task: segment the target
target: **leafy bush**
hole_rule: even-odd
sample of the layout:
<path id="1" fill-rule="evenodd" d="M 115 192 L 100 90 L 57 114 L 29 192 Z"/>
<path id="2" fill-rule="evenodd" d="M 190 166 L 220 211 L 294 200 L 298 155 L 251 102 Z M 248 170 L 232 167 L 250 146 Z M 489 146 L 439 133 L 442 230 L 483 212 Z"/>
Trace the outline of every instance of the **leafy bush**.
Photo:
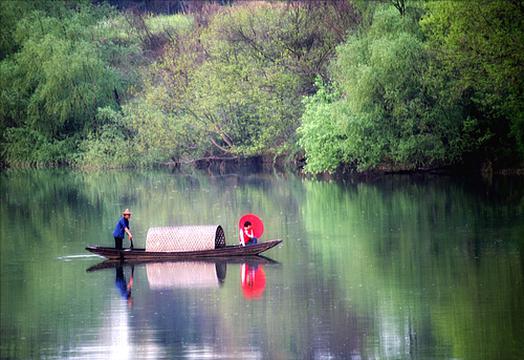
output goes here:
<path id="1" fill-rule="evenodd" d="M 339 46 L 331 71 L 336 91 L 341 94 L 340 100 L 333 100 L 333 95 L 326 95 L 322 92 L 311 99 L 302 118 L 301 143 L 306 151 L 307 159 L 306 170 L 315 173 L 335 170 L 337 164 L 352 164 L 360 171 L 381 166 L 404 169 L 432 166 L 453 162 L 460 158 L 464 147 L 464 140 L 461 136 L 463 125 L 460 112 L 455 106 L 440 101 L 426 81 L 425 76 L 429 68 L 429 58 L 416 22 L 411 17 L 401 16 L 392 7 L 379 7 L 376 11 L 370 29 L 350 36 L 345 44 Z"/>
<path id="2" fill-rule="evenodd" d="M 131 153 L 131 147 L 129 131 L 123 119 L 122 114 L 108 107 L 98 109 L 97 121 L 102 124 L 98 129 L 89 132 L 86 139 L 82 141 L 79 147 L 80 152 L 78 157 L 75 162 L 77 166 L 83 167 L 108 168 L 117 168 L 128 167 L 134 165 L 133 157 Z"/>
<path id="3" fill-rule="evenodd" d="M 524 159 L 524 104 L 522 97 L 524 90 L 524 8 L 521 2 L 507 1 L 489 1 L 484 0 L 475 2 L 449 1 L 433 1 L 426 4 L 426 14 L 420 23 L 426 37 L 429 51 L 433 53 L 437 61 L 435 65 L 435 77 L 448 84 L 446 95 L 462 105 L 466 116 L 475 120 L 478 135 L 482 140 L 482 157 L 495 160 L 502 157 L 514 160 L 518 151 Z"/>
<path id="4" fill-rule="evenodd" d="M 118 107 L 128 87 L 137 80 L 130 70 L 123 70 L 123 63 L 127 67 L 136 63 L 134 59 L 140 50 L 138 38 L 124 37 L 110 25 L 114 23 L 123 23 L 115 11 L 107 6 L 94 6 L 87 3 L 43 2 L 14 21 L 15 29 L 10 29 L 10 39 L 17 50 L 2 61 L 0 65 L 0 81 L 2 88 L 0 99 L 0 123 L 5 136 L 1 137 L 3 151 L 9 164 L 15 161 L 62 163 L 72 158 L 79 140 L 87 134 L 88 130 L 96 126 L 96 114 L 99 107 Z M 31 139 L 46 146 L 37 146 L 35 151 L 44 151 L 42 155 L 23 150 L 21 135 L 26 134 Z M 16 14 L 14 10 L 9 14 Z"/>
<path id="5" fill-rule="evenodd" d="M 317 91 L 314 95 L 304 98 L 305 110 L 302 116 L 302 126 L 298 129 L 299 139 L 299 144 L 305 151 L 308 156 L 305 170 L 312 173 L 317 173 L 325 171 L 333 173 L 345 158 L 343 142 L 344 139 L 342 130 L 337 122 L 339 118 L 336 114 L 340 107 L 335 106 L 340 97 L 336 90 L 329 87 L 324 84 L 320 78 L 316 83 Z"/>
<path id="6" fill-rule="evenodd" d="M 60 165 L 72 162 L 76 155 L 77 137 L 68 137 L 62 140 L 50 139 L 33 129 L 26 127 L 20 127 L 18 128 L 10 128 L 5 131 L 4 140 L 3 152 L 2 156 L 8 164 L 21 167 L 32 166 Z"/>
<path id="7" fill-rule="evenodd" d="M 165 34 L 168 36 L 175 36 L 178 34 L 187 32 L 193 29 L 193 18 L 190 16 L 178 14 L 174 15 L 153 15 L 149 16 L 144 20 L 149 30 L 153 34 Z"/>

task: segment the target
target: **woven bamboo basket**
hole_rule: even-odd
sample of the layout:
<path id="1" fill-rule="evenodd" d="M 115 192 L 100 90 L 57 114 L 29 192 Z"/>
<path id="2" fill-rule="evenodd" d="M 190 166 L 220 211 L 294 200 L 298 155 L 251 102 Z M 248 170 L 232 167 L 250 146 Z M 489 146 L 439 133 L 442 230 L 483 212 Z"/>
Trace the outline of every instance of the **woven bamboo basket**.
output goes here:
<path id="1" fill-rule="evenodd" d="M 209 250 L 226 247 L 226 243 L 224 231 L 220 225 L 196 225 L 194 226 L 182 226 L 160 227 L 153 227 L 148 230 L 146 241 L 146 251 L 155 252 L 181 252 L 186 251 Z"/>

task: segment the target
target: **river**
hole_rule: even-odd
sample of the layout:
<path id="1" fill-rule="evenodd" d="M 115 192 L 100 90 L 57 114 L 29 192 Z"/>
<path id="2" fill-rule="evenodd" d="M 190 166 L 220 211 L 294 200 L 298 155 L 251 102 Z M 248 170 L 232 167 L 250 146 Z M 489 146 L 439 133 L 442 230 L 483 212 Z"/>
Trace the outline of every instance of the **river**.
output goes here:
<path id="1" fill-rule="evenodd" d="M 354 359 L 519 359 L 524 352 L 524 178 L 471 179 L 436 176 L 385 176 L 365 181 L 315 181 L 284 173 L 252 173 L 217 175 L 197 171 L 173 172 L 167 170 L 87 172 L 58 169 L 50 170 L 8 170 L 0 173 L 1 358 L 171 359 L 175 358 Z M 248 262 L 179 262 L 104 267 L 103 260 L 83 250 L 87 244 L 113 245 L 112 230 L 124 207 L 132 210 L 131 226 L 137 246 L 144 246 L 147 230 L 153 226 L 189 224 L 222 224 L 229 244 L 236 242 L 238 217 L 247 212 L 257 213 L 266 225 L 262 240 L 281 238 L 284 243 L 264 254 L 270 259 Z"/>

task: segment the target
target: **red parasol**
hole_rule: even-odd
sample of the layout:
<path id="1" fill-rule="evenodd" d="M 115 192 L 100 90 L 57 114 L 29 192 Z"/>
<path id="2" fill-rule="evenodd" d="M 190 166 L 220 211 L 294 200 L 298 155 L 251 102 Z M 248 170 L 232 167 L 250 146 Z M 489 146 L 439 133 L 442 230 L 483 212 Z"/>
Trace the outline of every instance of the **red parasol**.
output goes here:
<path id="1" fill-rule="evenodd" d="M 262 266 L 260 265 L 256 268 L 252 268 L 247 263 L 241 266 L 242 275 L 241 273 L 241 285 L 244 297 L 249 300 L 261 298 L 263 294 L 265 289 L 266 281 L 265 273 Z"/>
<path id="2" fill-rule="evenodd" d="M 261 237 L 264 231 L 264 225 L 262 221 L 257 215 L 249 213 L 249 214 L 244 215 L 240 218 L 239 223 L 239 228 L 242 229 L 244 228 L 244 223 L 247 221 L 251 222 L 253 231 L 253 235 L 258 239 Z"/>

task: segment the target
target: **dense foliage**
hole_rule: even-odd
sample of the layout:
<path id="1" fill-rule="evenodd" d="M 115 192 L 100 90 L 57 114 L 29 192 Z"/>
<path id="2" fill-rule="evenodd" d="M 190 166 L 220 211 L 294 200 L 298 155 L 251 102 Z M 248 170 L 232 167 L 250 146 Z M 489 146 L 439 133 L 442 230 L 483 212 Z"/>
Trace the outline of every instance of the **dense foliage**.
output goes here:
<path id="1" fill-rule="evenodd" d="M 422 29 L 427 37 L 427 46 L 435 57 L 435 61 L 433 77 L 448 84 L 447 96 L 462 107 L 464 118 L 474 121 L 478 135 L 476 139 L 483 147 L 482 156 L 494 159 L 507 158 L 516 152 L 515 143 L 521 156 L 524 154 L 524 104 L 523 99 L 524 85 L 524 4 L 521 0 L 491 1 L 484 0 L 471 3 L 465 2 L 431 2 L 427 8 L 427 15 L 420 22 Z"/>
<path id="2" fill-rule="evenodd" d="M 323 3 L 305 1 L 289 2 L 201 2 L 184 10 L 184 15 L 157 15 L 118 10 L 97 0 L 94 5 L 88 1 L 0 2 L 0 143 L 1 161 L 11 165 L 44 165 L 60 163 L 99 167 L 147 166 L 170 161 L 174 163 L 259 156 L 298 159 L 305 154 L 307 172 L 333 172 L 343 167 L 354 170 L 383 169 L 392 170 L 432 168 L 470 162 L 479 165 L 518 166 L 524 154 L 523 63 L 523 3 L 518 0 L 482 1 L 478 2 L 386 0 L 375 2 L 341 0 Z"/>
<path id="3" fill-rule="evenodd" d="M 289 154 L 297 151 L 295 144 L 295 133 L 302 111 L 301 98 L 313 90 L 312 84 L 317 74 L 327 74 L 327 66 L 336 46 L 344 37 L 346 28 L 352 26 L 355 14 L 343 6 L 343 15 L 338 14 L 337 2 L 319 7 L 309 4 L 297 6 L 262 3 L 248 3 L 232 7 L 210 8 L 197 17 L 191 32 L 179 32 L 173 41 L 164 48 L 164 55 L 148 72 L 145 80 L 145 95 L 130 104 L 127 116 L 137 135 L 134 150 L 149 161 L 165 161 L 167 157 L 175 161 L 191 161 L 195 159 L 218 159 L 251 156 Z M 143 118 L 154 113 L 154 117 L 147 121 Z"/>
<path id="4" fill-rule="evenodd" d="M 17 18 L 15 29 L 2 29 L 2 33 L 12 36 L 2 47 L 3 60 L 0 65 L 1 92 L 0 103 L 0 112 L 2 135 L 2 154 L 9 163 L 46 163 L 71 161 L 79 142 L 89 130 L 105 124 L 97 123 L 97 110 L 103 106 L 118 109 L 120 98 L 130 84 L 136 81 L 133 65 L 139 64 L 140 51 L 138 37 L 131 37 L 132 30 L 121 16 L 110 8 L 104 6 L 94 7 L 88 4 L 50 1 L 33 3 L 17 2 L 2 2 L 2 15 L 9 19 Z M 34 5 L 25 12 L 20 12 L 17 5 Z"/>
<path id="5" fill-rule="evenodd" d="M 307 100 L 301 128 L 301 142 L 308 159 L 306 170 L 311 172 L 334 171 L 342 164 L 350 165 L 360 170 L 375 168 L 398 169 L 416 169 L 455 164 L 476 153 L 485 161 L 498 160 L 513 161 L 517 160 L 517 145 L 522 156 L 522 78 L 523 41 L 522 6 L 510 1 L 487 1 L 479 3 L 448 1 L 429 2 L 422 8 L 407 7 L 404 2 L 398 1 L 404 6 L 379 5 L 368 11 L 370 18 L 360 32 L 350 36 L 339 48 L 331 69 L 332 89 L 327 96 L 325 87 L 321 85 L 318 92 Z"/>
<path id="6" fill-rule="evenodd" d="M 352 163 L 363 170 L 383 164 L 406 167 L 424 167 L 455 160 L 464 149 L 461 133 L 463 126 L 460 115 L 456 108 L 442 102 L 428 82 L 427 75 L 430 61 L 415 20 L 407 16 L 398 16 L 398 12 L 391 8 L 379 8 L 374 15 L 372 24 L 366 32 L 350 36 L 347 42 L 339 47 L 332 69 L 335 89 L 340 95 L 333 99 L 333 94 L 326 95 L 323 87 L 308 101 L 300 131 L 303 135 L 301 141 L 308 155 L 307 170 L 313 172 L 334 171 L 340 163 Z"/>

